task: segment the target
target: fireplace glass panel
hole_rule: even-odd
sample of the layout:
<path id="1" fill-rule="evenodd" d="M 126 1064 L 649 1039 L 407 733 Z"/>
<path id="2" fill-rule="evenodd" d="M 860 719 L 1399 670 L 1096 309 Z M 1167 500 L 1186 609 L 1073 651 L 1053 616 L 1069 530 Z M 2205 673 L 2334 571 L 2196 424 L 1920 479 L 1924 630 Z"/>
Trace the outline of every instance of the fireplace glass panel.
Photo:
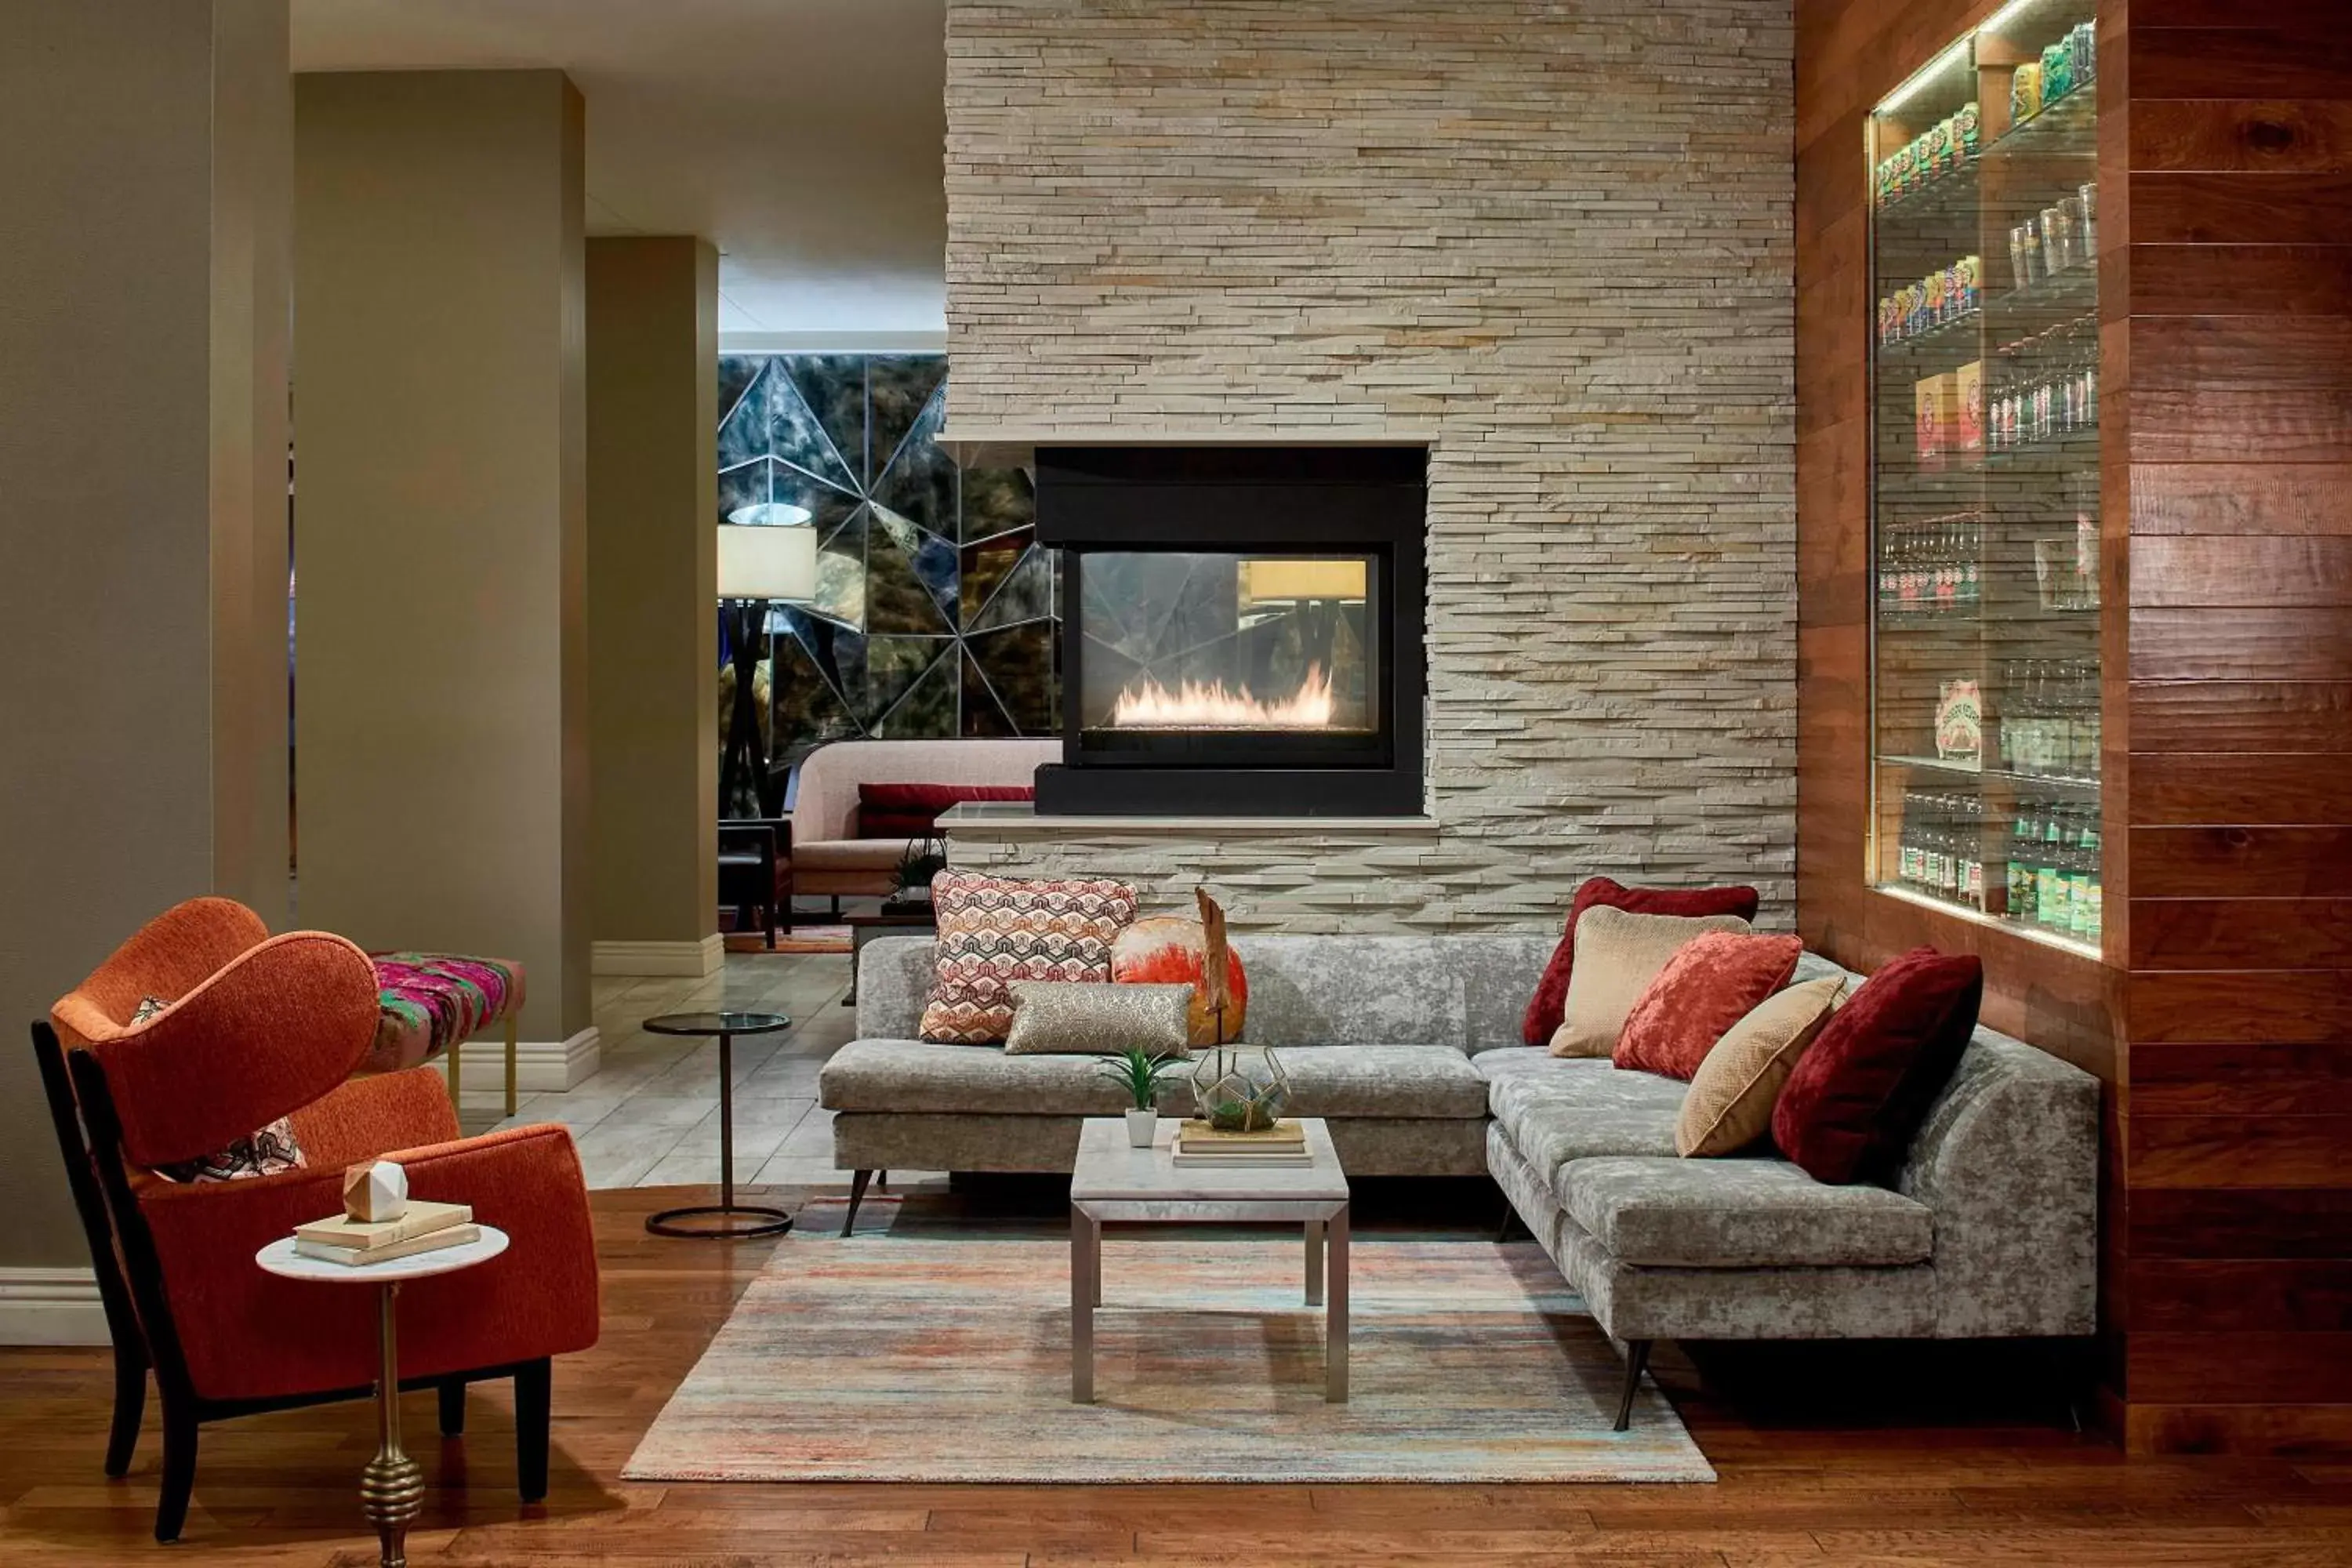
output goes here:
<path id="1" fill-rule="evenodd" d="M 1305 759 L 1367 752 L 1381 743 L 1381 560 L 1371 553 L 1328 552 L 1314 554 L 1090 551 L 1082 555 L 1076 609 L 1081 637 L 1080 744 L 1089 753 L 1181 754 L 1294 752 Z"/>

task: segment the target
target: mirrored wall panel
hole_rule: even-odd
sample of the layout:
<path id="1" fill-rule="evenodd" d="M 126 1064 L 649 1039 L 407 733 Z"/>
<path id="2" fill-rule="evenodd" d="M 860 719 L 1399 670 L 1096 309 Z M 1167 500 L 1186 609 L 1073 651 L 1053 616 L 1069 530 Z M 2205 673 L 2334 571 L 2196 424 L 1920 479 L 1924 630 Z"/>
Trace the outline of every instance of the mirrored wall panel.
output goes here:
<path id="1" fill-rule="evenodd" d="M 961 470 L 934 439 L 944 417 L 948 361 L 937 354 L 723 355 L 719 362 L 719 520 L 757 502 L 786 502 L 810 510 L 821 543 L 814 600 L 773 609 L 762 673 L 772 761 L 782 770 L 819 742 L 844 738 L 929 738 L 1054 734 L 1059 723 L 1055 584 L 1051 554 L 1034 546 L 1033 486 L 1023 470 Z M 722 686 L 731 686 L 730 650 L 721 647 Z"/>

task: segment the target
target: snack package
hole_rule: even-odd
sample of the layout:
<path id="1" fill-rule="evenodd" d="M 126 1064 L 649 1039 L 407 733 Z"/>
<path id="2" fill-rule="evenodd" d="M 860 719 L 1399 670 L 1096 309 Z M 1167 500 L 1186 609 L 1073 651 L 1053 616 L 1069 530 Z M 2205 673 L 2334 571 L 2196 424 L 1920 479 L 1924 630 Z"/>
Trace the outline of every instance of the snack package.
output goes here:
<path id="1" fill-rule="evenodd" d="M 1954 437 L 1956 423 L 1957 377 L 1949 373 L 1923 378 L 1915 384 L 1915 406 L 1917 451 L 1924 467 L 1939 466 Z"/>
<path id="2" fill-rule="evenodd" d="M 1955 118 L 1959 151 L 1963 160 L 1972 160 L 1978 155 L 1980 144 L 1980 116 L 1979 105 L 1971 100 L 1962 108 Z"/>
<path id="3" fill-rule="evenodd" d="M 1984 394 L 1984 367 L 1981 360 L 1962 365 L 1954 373 L 1956 417 L 1954 451 L 1979 452 L 1984 449 L 1986 437 Z"/>
<path id="4" fill-rule="evenodd" d="M 2018 66 L 2012 78 L 2011 92 L 2011 120 L 2013 126 L 2023 122 L 2040 111 L 2043 102 L 2042 65 L 2033 61 Z"/>
<path id="5" fill-rule="evenodd" d="M 2073 56 L 2067 44 L 2063 41 L 2046 47 L 2042 54 L 2041 91 L 2042 103 L 2046 105 L 2066 96 L 2074 88 Z"/>

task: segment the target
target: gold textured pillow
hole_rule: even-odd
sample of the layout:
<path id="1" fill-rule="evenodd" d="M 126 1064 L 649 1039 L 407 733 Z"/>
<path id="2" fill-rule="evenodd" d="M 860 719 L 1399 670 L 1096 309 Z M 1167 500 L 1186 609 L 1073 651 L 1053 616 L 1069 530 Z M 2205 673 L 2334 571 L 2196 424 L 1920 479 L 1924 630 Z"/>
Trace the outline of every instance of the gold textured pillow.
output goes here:
<path id="1" fill-rule="evenodd" d="M 1116 984 L 1102 982 L 1015 981 L 1009 984 L 1013 1011 L 1004 1047 L 1006 1054 L 1118 1054 L 1138 1047 L 1153 1056 L 1186 1057 L 1192 985 L 1180 984 Z"/>
<path id="2" fill-rule="evenodd" d="M 1780 1094 L 1801 1057 L 1832 1016 L 1845 983 L 1843 977 L 1832 976 L 1791 985 L 1761 1002 L 1729 1029 L 1707 1054 L 1693 1078 L 1679 1112 L 1675 1139 L 1678 1153 L 1685 1157 L 1717 1157 L 1738 1152 L 1767 1135 Z"/>
<path id="3" fill-rule="evenodd" d="M 1549 1040 L 1549 1053 L 1558 1057 L 1610 1057 L 1634 1005 L 1676 952 L 1688 941 L 1713 931 L 1748 935 L 1751 929 L 1748 921 L 1730 916 L 1684 917 L 1634 913 L 1603 905 L 1586 910 L 1577 923 L 1572 967 L 1563 1008 L 1563 1021 Z"/>

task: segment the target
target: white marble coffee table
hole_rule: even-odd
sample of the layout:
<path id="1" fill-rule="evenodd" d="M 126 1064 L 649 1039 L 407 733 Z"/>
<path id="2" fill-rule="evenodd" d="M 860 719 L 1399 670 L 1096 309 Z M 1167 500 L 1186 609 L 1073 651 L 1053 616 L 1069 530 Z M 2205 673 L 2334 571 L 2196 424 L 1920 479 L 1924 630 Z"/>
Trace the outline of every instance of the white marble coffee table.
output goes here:
<path id="1" fill-rule="evenodd" d="M 1168 1224 L 1296 1223 L 1305 1227 L 1305 1303 L 1327 1306 L 1327 1401 L 1348 1400 L 1349 1185 L 1323 1119 L 1301 1119 L 1311 1164 L 1219 1169 L 1175 1165 L 1172 1147 L 1180 1122 L 1163 1120 L 1150 1149 L 1130 1146 L 1123 1120 L 1092 1118 L 1084 1122 L 1072 1182 L 1073 1402 L 1093 1402 L 1093 1311 L 1102 1301 L 1101 1229 L 1104 1222 Z"/>

